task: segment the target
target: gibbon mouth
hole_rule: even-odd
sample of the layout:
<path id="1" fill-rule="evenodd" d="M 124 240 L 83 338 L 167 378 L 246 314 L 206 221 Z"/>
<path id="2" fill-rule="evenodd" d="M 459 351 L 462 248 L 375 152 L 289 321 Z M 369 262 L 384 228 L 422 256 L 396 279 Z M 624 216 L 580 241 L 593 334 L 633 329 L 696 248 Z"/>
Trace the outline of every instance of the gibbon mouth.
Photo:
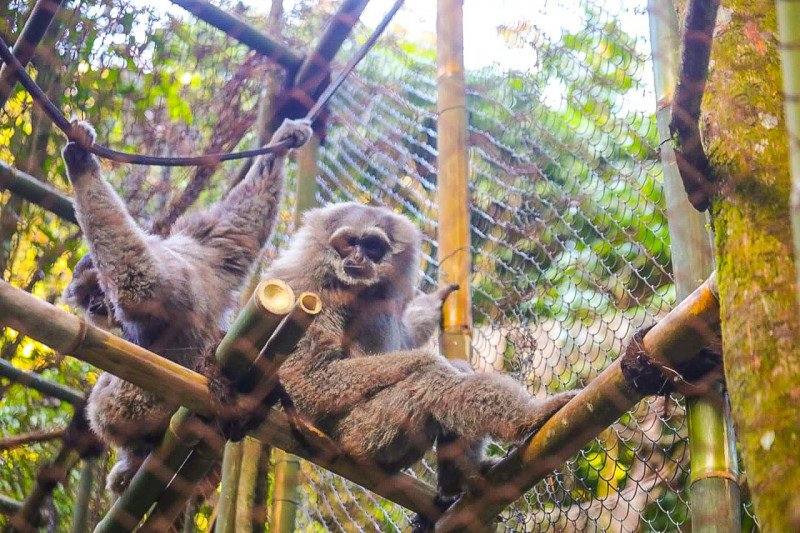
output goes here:
<path id="1" fill-rule="evenodd" d="M 373 276 L 372 268 L 369 268 L 365 265 L 356 265 L 348 264 L 343 267 L 346 274 L 354 278 L 368 278 Z"/>

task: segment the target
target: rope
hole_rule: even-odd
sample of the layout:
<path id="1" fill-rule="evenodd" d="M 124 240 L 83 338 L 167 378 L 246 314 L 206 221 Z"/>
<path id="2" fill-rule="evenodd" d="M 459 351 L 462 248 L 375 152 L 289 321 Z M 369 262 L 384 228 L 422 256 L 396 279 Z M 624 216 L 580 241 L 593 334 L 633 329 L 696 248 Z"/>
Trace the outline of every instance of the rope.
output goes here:
<path id="1" fill-rule="evenodd" d="M 243 159 L 276 152 L 292 148 L 293 140 L 289 139 L 255 149 L 229 153 L 220 153 L 181 157 L 160 157 L 117 151 L 96 143 L 88 146 L 83 137 L 74 130 L 72 124 L 30 76 L 0 36 L 0 57 L 14 73 L 22 86 L 28 91 L 35 102 L 65 135 L 69 141 L 77 143 L 89 152 L 99 157 L 117 162 L 142 165 L 175 166 L 202 166 L 215 165 L 224 161 Z M 396 0 L 392 7 L 366 41 L 357 51 L 338 76 L 326 89 L 304 118 L 310 121 L 315 120 L 324 107 L 349 75 L 375 44 L 405 0 Z"/>

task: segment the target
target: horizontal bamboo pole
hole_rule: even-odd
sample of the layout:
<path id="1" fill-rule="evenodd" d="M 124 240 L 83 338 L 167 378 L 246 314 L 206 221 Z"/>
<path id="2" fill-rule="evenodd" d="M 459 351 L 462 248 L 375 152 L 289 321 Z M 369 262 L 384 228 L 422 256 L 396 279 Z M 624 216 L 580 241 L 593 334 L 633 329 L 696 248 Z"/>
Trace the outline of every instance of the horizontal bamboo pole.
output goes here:
<path id="1" fill-rule="evenodd" d="M 8 190 L 15 195 L 39 206 L 64 220 L 77 224 L 74 206 L 69 196 L 28 174 L 11 166 L 0 160 L 0 188 Z"/>
<path id="2" fill-rule="evenodd" d="M 41 342 L 112 373 L 142 388 L 202 414 L 213 415 L 213 403 L 206 378 L 139 347 L 83 322 L 78 318 L 0 280 L 0 325 L 11 327 Z M 439 512 L 434 502 L 435 492 L 432 487 L 405 474 L 388 475 L 373 466 L 348 457 L 340 457 L 334 460 L 316 457 L 295 438 L 285 414 L 271 409 L 267 421 L 251 434 L 262 441 L 313 462 L 357 483 L 388 499 L 424 516 L 438 516 Z M 316 443 L 311 436 L 304 437 L 312 446 Z"/>
<path id="3" fill-rule="evenodd" d="M 0 494 L 0 514 L 8 515 L 12 515 L 20 511 L 22 507 L 22 502 L 6 496 Z"/>
<path id="4" fill-rule="evenodd" d="M 436 532 L 481 531 L 508 505 L 520 497 L 535 484 L 557 468 L 642 399 L 642 395 L 631 387 L 622 374 L 618 359 L 597 377 L 540 429 L 527 443 L 516 450 L 490 470 L 487 476 L 489 488 L 484 493 L 464 495 L 443 515 L 436 525 Z M 712 276 L 647 333 L 642 342 L 650 355 L 670 367 L 692 359 L 702 349 L 719 339 L 719 302 L 717 296 L 716 274 Z"/>
<path id="5" fill-rule="evenodd" d="M 271 410 L 265 422 L 252 435 L 261 441 L 314 463 L 362 486 L 383 497 L 432 520 L 442 514 L 435 503 L 436 494 L 434 489 L 428 485 L 403 473 L 387 474 L 373 463 L 342 455 L 331 457 L 326 454 L 317 453 L 305 446 L 293 436 L 290 422 L 283 411 Z M 313 446 L 317 443 L 306 435 L 306 439 Z"/>
<path id="6" fill-rule="evenodd" d="M 48 380 L 32 372 L 26 372 L 17 368 L 11 363 L 0 358 L 0 376 L 38 391 L 46 395 L 69 403 L 75 405 L 83 405 L 85 402 L 85 396 L 81 393 L 73 389 L 57 383 Z"/>
<path id="7" fill-rule="evenodd" d="M 47 345 L 57 351 L 72 355 L 97 367 L 156 394 L 169 401 L 183 405 L 201 414 L 213 414 L 213 403 L 208 390 L 208 380 L 201 375 L 92 325 L 26 292 L 0 280 L 0 325 L 12 328 L 19 332 Z"/>
<path id="8" fill-rule="evenodd" d="M 291 71 L 296 72 L 303 60 L 302 56 L 289 49 L 272 38 L 268 35 L 235 16 L 203 0 L 170 0 L 175 4 L 186 10 L 205 22 L 218 29 L 279 65 Z"/>
<path id="9" fill-rule="evenodd" d="M 52 430 L 36 431 L 8 436 L 0 438 L 0 451 L 9 449 L 29 444 L 36 443 L 46 442 L 63 438 L 66 431 L 62 428 Z"/>

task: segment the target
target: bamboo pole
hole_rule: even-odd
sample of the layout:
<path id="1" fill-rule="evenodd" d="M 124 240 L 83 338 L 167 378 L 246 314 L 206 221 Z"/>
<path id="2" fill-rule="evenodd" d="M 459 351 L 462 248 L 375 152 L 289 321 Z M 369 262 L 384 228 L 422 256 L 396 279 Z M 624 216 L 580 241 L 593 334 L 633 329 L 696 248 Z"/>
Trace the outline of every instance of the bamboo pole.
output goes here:
<path id="1" fill-rule="evenodd" d="M 471 352 L 471 332 L 472 326 L 470 280 L 471 275 L 469 198 L 468 181 L 467 135 L 468 118 L 466 108 L 463 49 L 463 0 L 438 0 L 437 9 L 437 101 L 438 177 L 439 189 L 438 252 L 440 281 L 447 284 L 456 283 L 461 288 L 448 298 L 443 305 L 443 329 L 440 340 L 440 350 L 448 358 L 469 360 Z"/>
<path id="2" fill-rule="evenodd" d="M 642 399 L 642 394 L 632 388 L 623 375 L 619 358 L 597 377 L 563 408 L 544 424 L 525 445 L 513 451 L 487 473 L 488 488 L 480 494 L 465 494 L 443 515 L 436 525 L 436 532 L 481 531 L 505 508 L 578 451 Z M 645 335 L 643 343 L 648 355 L 671 367 L 690 360 L 702 349 L 719 339 L 719 303 L 717 296 L 716 275 L 714 274 Z"/>
<path id="3" fill-rule="evenodd" d="M 679 63 L 678 51 L 680 47 L 678 18 L 672 0 L 649 0 L 648 4 L 657 102 L 657 125 L 659 134 L 672 256 L 673 273 L 675 278 L 678 303 L 687 297 L 714 270 L 714 256 L 712 238 L 707 229 L 707 217 L 693 208 L 688 199 L 678 167 L 673 146 L 668 142 L 671 137 L 669 128 L 674 94 L 677 83 Z M 690 458 L 690 497 L 693 529 L 710 533 L 741 530 L 741 505 L 737 481 L 739 472 L 735 451 L 734 434 L 727 395 L 716 386 L 706 396 L 687 399 Z"/>
<path id="4" fill-rule="evenodd" d="M 49 346 L 54 350 L 77 357 L 134 384 L 154 393 L 166 400 L 186 406 L 202 414 L 213 414 L 213 404 L 208 391 L 208 383 L 205 377 L 99 328 L 90 325 L 78 318 L 11 285 L 4 281 L 0 281 L 0 323 Z"/>
<path id="5" fill-rule="evenodd" d="M 11 363 L 0 358 L 0 376 L 38 391 L 46 395 L 69 403 L 75 405 L 83 405 L 85 402 L 85 396 L 81 393 L 73 389 L 57 383 L 49 381 L 34 373 L 30 372 L 26 372 L 17 368 Z"/>
<path id="6" fill-rule="evenodd" d="M 19 512 L 22 507 L 22 502 L 6 496 L 0 494 L 0 514 L 7 515 L 12 515 Z"/>
<path id="7" fill-rule="evenodd" d="M 271 532 L 282 533 L 294 532 L 296 519 L 298 486 L 298 475 L 300 464 L 298 459 L 280 450 L 274 450 L 274 486 L 271 511 L 269 518 Z M 320 143 L 319 136 L 315 133 L 308 143 L 295 152 L 298 163 L 296 204 L 295 205 L 295 227 L 300 226 L 304 212 L 316 205 L 316 179 L 319 172 L 318 165 L 318 158 Z"/>
<path id="8" fill-rule="evenodd" d="M 225 446 L 222 464 L 222 470 L 221 491 L 217 506 L 217 517 L 214 529 L 214 533 L 235 533 L 235 523 L 234 523 L 236 508 L 235 510 L 238 486 L 239 469 L 241 465 L 242 451 L 242 441 L 237 442 L 230 442 Z"/>
<path id="9" fill-rule="evenodd" d="M 295 530 L 296 512 L 299 505 L 298 493 L 300 464 L 299 459 L 295 456 L 275 448 L 273 455 L 275 465 L 274 486 L 272 498 L 272 510 L 269 517 L 269 531 L 276 533 L 290 533 Z"/>
<path id="10" fill-rule="evenodd" d="M 63 428 L 54 430 L 36 431 L 4 437 L 0 438 L 0 451 L 9 449 L 28 444 L 46 442 L 63 438 L 65 431 Z"/>
<path id="11" fill-rule="evenodd" d="M 787 134 L 789 142 L 790 170 L 792 179 L 791 206 L 792 225 L 794 237 L 795 259 L 798 283 L 800 287 L 800 5 L 790 0 L 777 0 L 776 5 L 779 39 L 779 46 L 782 69 L 784 96 L 784 108 Z"/>
<path id="12" fill-rule="evenodd" d="M 64 0 L 37 0 L 26 22 L 17 39 L 13 48 L 14 55 L 24 67 L 32 58 L 38 45 L 46 32 Z M 0 69 L 0 108 L 4 107 L 16 83 L 16 75 L 15 70 L 4 63 Z"/>
<path id="13" fill-rule="evenodd" d="M 185 483 L 168 490 L 174 476 L 200 481 L 214 463 L 200 454 L 193 459 L 190 472 L 183 471 L 183 466 L 197 450 L 200 443 L 220 452 L 224 444 L 216 432 L 187 409 L 181 407 L 173 417 L 161 445 L 149 455 L 123 494 L 115 503 L 96 529 L 97 533 L 122 532 L 136 526 L 154 502 L 164 498 L 152 513 L 143 527 L 143 531 L 157 531 L 169 526 L 176 517 L 177 501 L 188 499 L 191 491 L 185 491 Z M 260 283 L 217 348 L 216 355 L 217 363 L 224 374 L 235 384 L 258 358 L 261 350 L 283 319 L 292 309 L 294 294 L 287 284 L 278 280 L 268 280 Z M 232 490 L 223 480 L 223 495 Z M 227 516 L 221 514 L 218 524 L 223 523 Z M 210 452 L 203 455 L 214 455 Z"/>
<path id="14" fill-rule="evenodd" d="M 171 0 L 171 2 L 183 8 L 201 20 L 222 31 L 231 37 L 291 72 L 295 72 L 300 66 L 303 59 L 301 55 L 289 49 L 272 38 L 268 35 L 253 27 L 237 17 L 203 0 Z"/>
<path id="15" fill-rule="evenodd" d="M 214 416 L 215 410 L 206 378 L 93 326 L 0 280 L 0 325 L 11 327 L 47 345 L 91 363 L 167 400 L 178 403 L 201 414 Z M 434 501 L 435 492 L 429 485 L 403 474 L 387 475 L 373 465 L 368 465 L 346 456 L 334 458 L 318 457 L 297 440 L 284 413 L 273 409 L 269 413 L 265 422 L 250 434 L 262 441 L 326 468 L 396 503 L 425 516 L 438 516 L 439 512 Z M 305 434 L 305 439 L 313 448 L 317 439 Z"/>
<path id="16" fill-rule="evenodd" d="M 92 486 L 94 482 L 94 470 L 96 462 L 94 459 L 84 459 L 81 470 L 77 497 L 73 509 L 73 519 L 71 533 L 83 533 L 89 530 L 88 518 L 89 506 L 92 491 Z"/>
<path id="17" fill-rule="evenodd" d="M 236 495 L 234 526 L 234 532 L 244 532 L 249 531 L 253 528 L 256 482 L 259 471 L 259 462 L 264 445 L 259 441 L 249 436 L 242 439 L 242 458 Z"/>
<path id="18" fill-rule="evenodd" d="M 72 201 L 67 195 L 26 173 L 11 166 L 0 160 L 0 187 L 9 191 L 17 196 L 37 205 L 66 221 L 77 225 L 77 221 Z"/>

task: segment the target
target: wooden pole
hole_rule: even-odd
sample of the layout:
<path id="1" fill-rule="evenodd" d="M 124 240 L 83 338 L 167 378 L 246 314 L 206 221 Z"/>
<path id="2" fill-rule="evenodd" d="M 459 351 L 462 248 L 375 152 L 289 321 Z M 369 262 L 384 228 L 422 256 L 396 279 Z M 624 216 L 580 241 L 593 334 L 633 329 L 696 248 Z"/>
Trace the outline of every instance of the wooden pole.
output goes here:
<path id="1" fill-rule="evenodd" d="M 175 4 L 190 12 L 199 19 L 222 31 L 233 38 L 291 72 L 295 72 L 302 63 L 303 57 L 284 46 L 263 32 L 251 26 L 237 17 L 203 0 L 170 0 Z"/>
<path id="2" fill-rule="evenodd" d="M 52 397 L 69 403 L 75 405 L 83 405 L 85 402 L 85 396 L 81 393 L 73 389 L 57 383 L 49 381 L 34 373 L 30 372 L 26 372 L 17 368 L 11 363 L 0 358 L 0 376 L 1 376 Z"/>
<path id="3" fill-rule="evenodd" d="M 669 129 L 674 95 L 678 80 L 680 39 L 677 14 L 672 0 L 649 0 L 648 6 L 657 102 L 657 119 L 672 256 L 673 273 L 675 278 L 678 302 L 682 301 L 710 275 L 714 268 L 714 254 L 711 236 L 707 229 L 707 217 L 695 209 L 689 202 L 678 167 Z M 734 434 L 727 395 L 715 387 L 706 396 L 687 399 L 690 458 L 690 503 L 693 529 L 709 533 L 739 531 L 741 527 L 741 503 L 737 481 L 739 472 L 734 443 Z"/>
<path id="4" fill-rule="evenodd" d="M 28 174 L 13 167 L 4 162 L 0 161 L 0 188 L 8 190 L 15 195 L 39 206 L 66 221 L 77 224 L 77 220 L 72 200 L 65 194 Z"/>
<path id="5" fill-rule="evenodd" d="M 461 288 L 447 299 L 443 307 L 443 330 L 440 341 L 441 352 L 448 358 L 469 360 L 471 351 L 471 333 L 472 325 L 470 281 L 471 277 L 470 222 L 469 208 L 467 134 L 468 117 L 466 107 L 463 50 L 463 0 L 438 0 L 437 21 L 437 124 L 439 203 L 438 255 L 441 283 L 457 283 Z"/>
<path id="6" fill-rule="evenodd" d="M 642 395 L 630 385 L 624 376 L 618 359 L 597 377 L 563 408 L 544 424 L 526 444 L 515 450 L 490 470 L 487 476 L 489 487 L 480 494 L 464 494 L 437 522 L 435 530 L 439 532 L 482 531 L 508 505 L 520 497 L 535 484 L 561 465 L 642 399 Z M 717 298 L 716 276 L 712 275 L 709 279 L 674 309 L 645 335 L 643 340 L 644 348 L 651 357 L 671 367 L 691 359 L 703 348 L 719 340 L 719 302 Z"/>
<path id="7" fill-rule="evenodd" d="M 64 0 L 37 0 L 29 16 L 14 45 L 13 50 L 14 55 L 24 67 L 33 57 L 36 48 L 44 36 Z M 16 83 L 16 77 L 15 70 L 4 63 L 0 68 L 0 109 L 3 108 Z"/>
<path id="8" fill-rule="evenodd" d="M 10 327 L 53 348 L 93 364 L 169 401 L 178 403 L 200 414 L 211 416 L 216 414 L 206 378 L 142 348 L 85 323 L 78 318 L 0 280 L 0 325 Z M 441 513 L 434 502 L 435 490 L 424 483 L 404 474 L 387 475 L 374 465 L 367 465 L 347 456 L 319 457 L 293 435 L 290 424 L 284 413 L 273 409 L 262 426 L 250 434 L 267 444 L 280 448 L 328 469 L 414 512 L 434 517 Z M 317 439 L 309 435 L 304 436 L 309 445 L 315 448 Z"/>

